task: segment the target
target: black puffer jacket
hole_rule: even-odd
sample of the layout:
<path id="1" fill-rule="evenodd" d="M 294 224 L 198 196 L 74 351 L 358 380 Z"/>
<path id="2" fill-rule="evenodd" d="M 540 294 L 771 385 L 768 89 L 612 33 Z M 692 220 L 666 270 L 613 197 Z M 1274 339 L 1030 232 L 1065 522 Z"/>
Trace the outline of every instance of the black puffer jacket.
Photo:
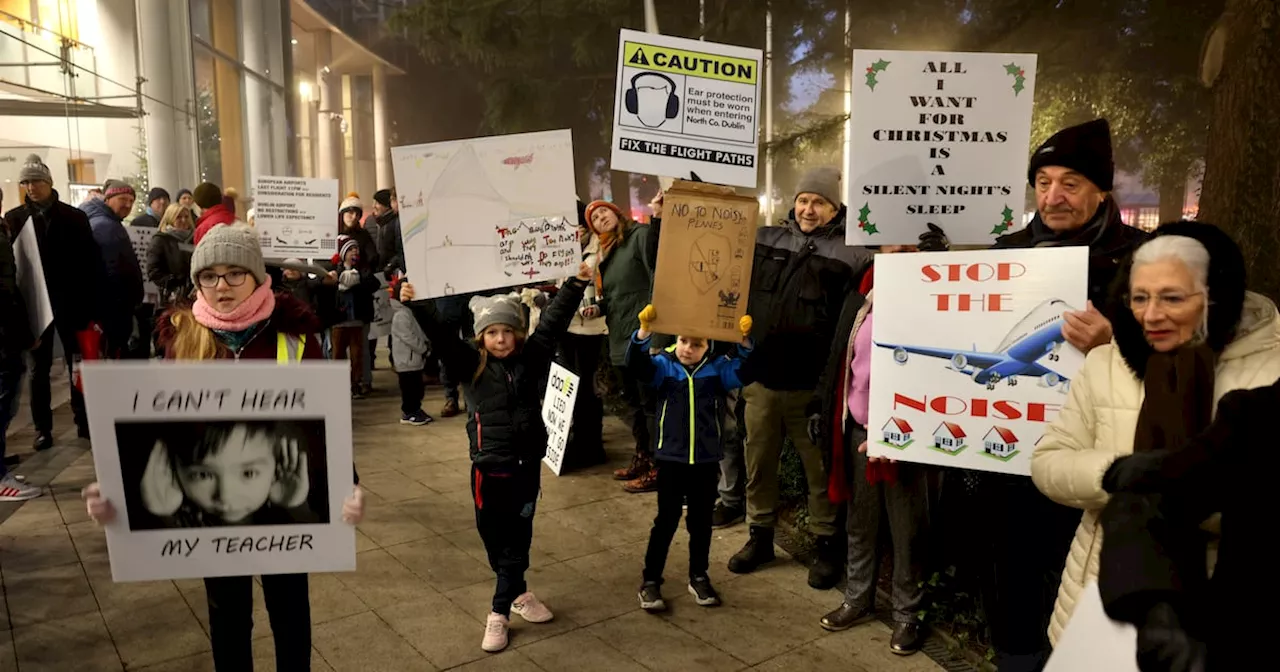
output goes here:
<path id="1" fill-rule="evenodd" d="M 548 372 L 560 339 L 565 335 L 582 298 L 587 283 L 574 278 L 565 282 L 550 305 L 542 311 L 538 326 L 518 351 L 502 360 L 487 356 L 478 378 L 475 373 L 481 364 L 481 354 L 474 345 L 464 343 L 435 317 L 434 301 L 415 302 L 412 306 L 437 355 L 456 379 L 464 381 L 463 391 L 470 413 L 467 426 L 472 462 L 483 471 L 505 470 L 535 464 L 545 456 L 547 435 L 541 416 L 541 406 L 545 391 Z"/>

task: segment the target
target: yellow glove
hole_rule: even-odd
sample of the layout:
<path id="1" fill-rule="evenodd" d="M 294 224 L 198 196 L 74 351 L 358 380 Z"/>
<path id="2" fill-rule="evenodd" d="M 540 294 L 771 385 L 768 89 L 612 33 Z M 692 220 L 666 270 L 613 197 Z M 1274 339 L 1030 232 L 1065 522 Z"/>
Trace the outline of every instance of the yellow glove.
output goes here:
<path id="1" fill-rule="evenodd" d="M 656 318 L 656 311 L 653 305 L 649 304 L 639 313 L 638 317 L 641 329 L 645 331 L 649 331 L 649 326 Z"/>
<path id="2" fill-rule="evenodd" d="M 745 315 L 739 319 L 739 329 L 744 338 L 749 336 L 753 327 L 753 321 L 751 315 Z"/>

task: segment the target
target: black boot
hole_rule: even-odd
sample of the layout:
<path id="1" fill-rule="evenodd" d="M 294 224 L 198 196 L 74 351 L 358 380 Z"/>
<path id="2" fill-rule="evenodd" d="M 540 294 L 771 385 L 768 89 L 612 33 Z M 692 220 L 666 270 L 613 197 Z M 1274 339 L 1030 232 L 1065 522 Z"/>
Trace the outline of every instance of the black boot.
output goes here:
<path id="1" fill-rule="evenodd" d="M 731 572 L 739 574 L 751 573 L 762 565 L 775 560 L 775 555 L 773 545 L 774 532 L 772 528 L 752 526 L 750 530 L 750 538 L 741 550 L 732 557 L 728 564 L 728 568 Z"/>
<path id="2" fill-rule="evenodd" d="M 810 568 L 808 583 L 812 588 L 823 590 L 830 589 L 838 583 L 843 566 L 838 556 L 839 546 L 834 537 L 830 536 L 817 537 L 816 557 Z"/>

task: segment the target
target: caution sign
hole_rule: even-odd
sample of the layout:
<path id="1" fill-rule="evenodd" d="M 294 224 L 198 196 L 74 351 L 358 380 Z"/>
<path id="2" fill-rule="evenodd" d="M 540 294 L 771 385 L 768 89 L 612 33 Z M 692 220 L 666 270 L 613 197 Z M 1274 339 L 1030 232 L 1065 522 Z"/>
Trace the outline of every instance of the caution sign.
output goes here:
<path id="1" fill-rule="evenodd" d="M 615 117 L 611 169 L 683 178 L 695 173 L 706 182 L 755 188 L 757 180 L 757 168 L 762 51 L 754 49 L 624 30 L 620 34 Z"/>

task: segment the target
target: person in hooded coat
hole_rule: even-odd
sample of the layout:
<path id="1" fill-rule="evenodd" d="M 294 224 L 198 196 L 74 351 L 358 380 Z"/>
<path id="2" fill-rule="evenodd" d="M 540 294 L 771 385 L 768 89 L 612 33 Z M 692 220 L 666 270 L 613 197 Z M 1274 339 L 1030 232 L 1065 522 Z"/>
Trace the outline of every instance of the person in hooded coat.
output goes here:
<path id="1" fill-rule="evenodd" d="M 1048 631 L 1052 643 L 1060 638 L 1086 585 L 1098 579 L 1100 554 L 1104 546 L 1100 516 L 1109 499 L 1103 477 L 1118 458 L 1180 444 L 1208 427 L 1218 401 L 1229 391 L 1267 386 L 1280 377 L 1280 314 L 1271 299 L 1246 290 L 1243 255 L 1231 237 L 1210 224 L 1177 221 L 1158 228 L 1155 237 L 1138 249 L 1116 278 L 1108 317 L 1112 325 L 1114 342 L 1094 348 L 1071 385 L 1068 399 L 1058 416 L 1051 422 L 1031 459 L 1032 481 L 1051 501 L 1084 511 L 1071 544 Z M 1209 566 L 1214 562 L 1214 542 L 1203 547 Z"/>
<path id="2" fill-rule="evenodd" d="M 144 298 L 143 275 L 132 241 L 123 224 L 123 219 L 132 209 L 136 194 L 131 186 L 121 180 L 108 180 L 104 187 L 104 199 L 89 201 L 81 207 L 89 219 L 93 236 L 99 247 L 106 273 L 106 283 L 102 288 L 101 319 L 108 351 L 113 356 L 123 355 L 133 333 L 136 313 Z"/>

